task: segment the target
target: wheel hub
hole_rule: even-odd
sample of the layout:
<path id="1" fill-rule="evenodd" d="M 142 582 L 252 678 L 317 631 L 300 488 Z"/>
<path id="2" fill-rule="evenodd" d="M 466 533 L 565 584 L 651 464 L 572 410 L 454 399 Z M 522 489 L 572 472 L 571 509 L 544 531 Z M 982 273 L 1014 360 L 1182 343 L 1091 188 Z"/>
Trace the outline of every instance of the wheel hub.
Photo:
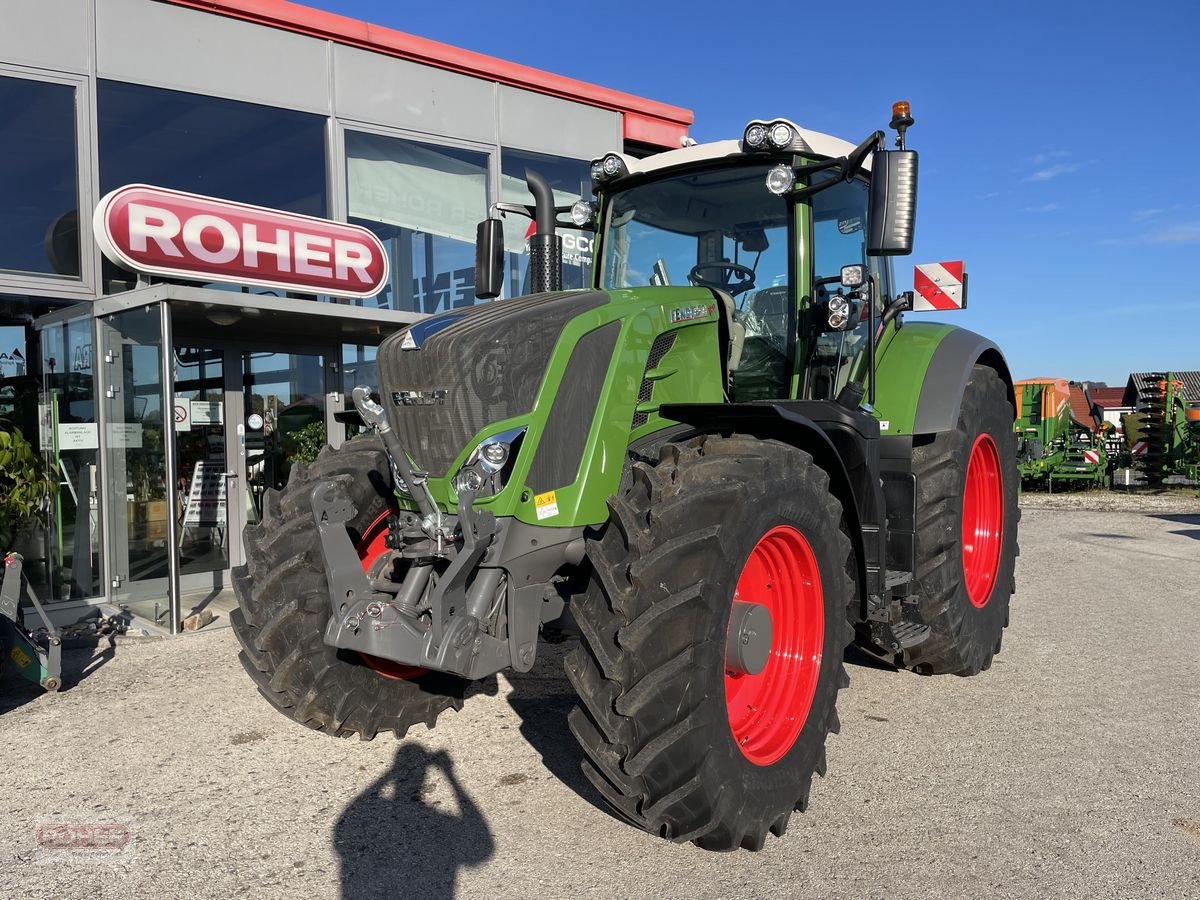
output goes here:
<path id="1" fill-rule="evenodd" d="M 763 604 L 734 600 L 731 614 L 725 660 L 726 671 L 738 675 L 758 675 L 765 668 L 770 655 L 772 638 L 772 623 L 769 608 Z"/>

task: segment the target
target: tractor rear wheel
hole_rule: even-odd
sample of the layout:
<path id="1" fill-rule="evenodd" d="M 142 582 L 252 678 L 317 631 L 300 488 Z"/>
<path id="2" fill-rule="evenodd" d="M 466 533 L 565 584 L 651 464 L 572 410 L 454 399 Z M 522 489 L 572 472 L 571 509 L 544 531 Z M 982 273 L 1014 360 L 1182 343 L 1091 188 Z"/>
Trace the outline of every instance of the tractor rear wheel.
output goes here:
<path id="1" fill-rule="evenodd" d="M 842 656 L 851 634 L 845 611 L 853 594 L 851 543 L 840 527 L 843 512 L 824 474 L 804 452 L 775 441 L 709 435 L 663 446 L 658 464 L 634 463 L 628 489 L 609 501 L 610 521 L 588 548 L 594 574 L 588 592 L 573 603 L 582 643 L 567 657 L 567 673 L 580 699 L 568 721 L 585 754 L 584 773 L 619 815 L 639 827 L 678 842 L 690 840 L 709 850 L 761 849 L 768 831 L 782 836 L 793 810 L 806 808 L 813 773 L 825 774 L 827 734 L 839 730 L 835 707 L 837 691 L 848 683 Z"/>
<path id="2" fill-rule="evenodd" d="M 296 464 L 284 492 L 269 490 L 264 497 L 262 523 L 248 526 L 244 535 L 249 564 L 234 571 L 234 585 L 240 608 L 231 612 L 231 623 L 242 647 L 240 659 L 265 698 L 285 715 L 311 728 L 336 736 L 370 740 L 383 730 L 402 737 L 411 725 L 422 722 L 431 728 L 443 709 L 461 709 L 465 682 L 454 676 L 416 669 L 334 648 L 324 643 L 323 636 L 331 609 L 319 540 L 308 497 L 318 480 L 336 480 L 344 486 L 358 511 L 347 526 L 366 570 L 373 575 L 382 563 L 388 516 L 394 508 L 391 473 L 382 443 L 377 437 L 355 438 L 336 451 L 327 446 L 312 465 Z"/>
<path id="3" fill-rule="evenodd" d="M 907 651 L 900 663 L 924 674 L 974 675 L 990 667 L 994 655 L 1000 651 L 1002 632 L 1008 623 L 1010 596 L 1015 587 L 1014 570 L 1017 553 L 1018 491 L 1012 411 L 1004 383 L 992 368 L 976 365 L 966 385 L 956 429 L 937 434 L 930 443 L 914 448 L 913 467 L 918 479 L 915 589 L 920 599 L 920 618 L 932 630 L 926 640 Z"/>

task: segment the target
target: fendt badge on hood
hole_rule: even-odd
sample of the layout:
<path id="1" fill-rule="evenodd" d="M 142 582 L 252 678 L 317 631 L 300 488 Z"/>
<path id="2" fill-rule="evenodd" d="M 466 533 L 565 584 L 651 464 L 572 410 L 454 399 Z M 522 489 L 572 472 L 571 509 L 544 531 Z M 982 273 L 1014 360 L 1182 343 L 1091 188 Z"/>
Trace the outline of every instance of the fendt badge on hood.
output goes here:
<path id="1" fill-rule="evenodd" d="M 395 405 L 400 406 L 416 406 L 445 405 L 448 390 L 442 389 L 426 391 L 392 391 L 392 398 Z"/>

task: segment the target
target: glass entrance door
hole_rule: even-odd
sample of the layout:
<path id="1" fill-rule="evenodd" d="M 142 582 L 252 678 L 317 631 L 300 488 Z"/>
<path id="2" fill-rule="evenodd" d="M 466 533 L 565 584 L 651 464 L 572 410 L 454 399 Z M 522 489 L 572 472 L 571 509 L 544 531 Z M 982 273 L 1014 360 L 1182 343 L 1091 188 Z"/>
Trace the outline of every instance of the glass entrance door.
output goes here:
<path id="1" fill-rule="evenodd" d="M 298 462 L 312 462 L 327 440 L 326 417 L 325 355 L 318 353 L 277 352 L 247 352 L 241 354 L 247 477 L 242 482 L 245 486 L 244 504 L 248 521 L 256 521 L 261 516 L 264 493 L 270 489 L 282 490 L 286 485 L 293 465 Z"/>
<path id="2" fill-rule="evenodd" d="M 231 526 L 228 501 L 228 481 L 237 475 L 227 454 L 227 433 L 225 351 L 217 346 L 176 346 L 174 354 L 175 379 L 173 409 L 177 465 L 177 491 L 182 514 L 179 548 L 181 577 L 227 571 L 230 567 Z M 191 583 L 181 585 L 186 592 Z"/>
<path id="3" fill-rule="evenodd" d="M 328 354 L 317 348 L 304 353 L 293 348 L 249 349 L 246 343 L 180 334 L 172 341 L 173 319 L 170 304 L 153 303 L 104 316 L 100 321 L 101 355 L 97 391 L 103 393 L 106 557 L 110 599 L 139 616 L 175 632 L 183 616 L 216 600 L 231 585 L 230 570 L 246 562 L 242 534 L 246 524 L 258 521 L 267 489 L 284 489 L 293 465 L 314 460 L 326 441 L 326 365 Z"/>
<path id="4" fill-rule="evenodd" d="M 168 627 L 171 623 L 170 591 L 175 491 L 168 473 L 168 433 L 163 425 L 171 408 L 167 401 L 169 374 L 163 359 L 165 309 L 158 302 L 108 316 L 100 320 L 101 352 L 98 390 L 103 393 L 104 418 L 105 502 L 107 569 L 111 599 L 141 617 Z"/>

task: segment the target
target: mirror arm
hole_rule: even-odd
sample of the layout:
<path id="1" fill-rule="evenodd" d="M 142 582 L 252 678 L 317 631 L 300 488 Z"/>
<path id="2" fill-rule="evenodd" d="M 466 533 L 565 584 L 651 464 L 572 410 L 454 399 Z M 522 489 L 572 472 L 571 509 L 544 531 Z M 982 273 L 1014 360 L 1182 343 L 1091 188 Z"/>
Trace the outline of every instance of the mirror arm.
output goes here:
<path id="1" fill-rule="evenodd" d="M 893 299 L 883 312 L 879 327 L 880 333 L 895 318 L 897 331 L 902 327 L 903 321 L 900 317 L 903 313 L 912 309 L 913 303 L 913 291 L 908 291 L 902 293 Z"/>
<path id="2" fill-rule="evenodd" d="M 489 209 L 489 215 L 495 218 L 497 213 L 512 213 L 525 216 L 531 219 L 535 218 L 535 210 L 533 206 L 528 206 L 503 202 L 494 202 Z"/>
<path id="3" fill-rule="evenodd" d="M 799 156 L 794 158 L 792 168 L 798 178 L 824 171 L 838 169 L 837 176 L 793 191 L 790 196 L 795 200 L 807 199 L 824 190 L 842 182 L 851 180 L 862 167 L 867 157 L 872 153 L 885 146 L 886 136 L 882 130 L 877 130 L 868 137 L 846 156 L 815 163 L 802 165 L 798 163 Z"/>
<path id="4" fill-rule="evenodd" d="M 861 169 L 868 155 L 886 146 L 886 134 L 881 130 L 877 130 L 857 146 L 852 152 L 842 159 L 841 173 L 841 180 L 848 181 Z"/>

